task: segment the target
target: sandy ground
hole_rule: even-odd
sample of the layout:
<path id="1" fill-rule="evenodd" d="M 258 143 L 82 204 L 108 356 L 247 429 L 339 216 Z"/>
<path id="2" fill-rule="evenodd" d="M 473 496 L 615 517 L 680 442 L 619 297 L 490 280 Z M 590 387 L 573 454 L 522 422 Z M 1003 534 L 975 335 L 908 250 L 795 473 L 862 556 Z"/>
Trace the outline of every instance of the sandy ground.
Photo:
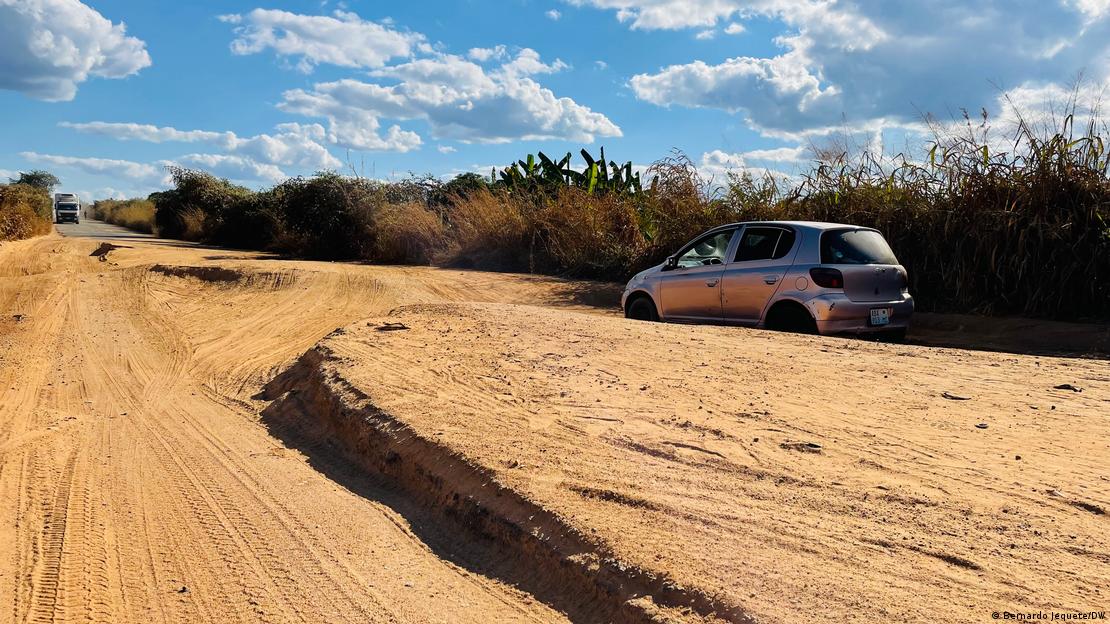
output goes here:
<path id="1" fill-rule="evenodd" d="M 253 260 L 251 255 L 136 240 L 98 261 L 95 241 L 51 236 L 0 246 L 0 544 L 0 622 L 420 622 L 561 621 L 561 614 L 478 568 L 496 571 L 497 551 L 454 556 L 454 536 L 425 514 L 374 483 L 352 480 L 342 487 L 274 438 L 257 421 L 263 403 L 251 400 L 263 383 L 336 327 L 407 302 L 451 300 L 523 301 L 574 300 L 578 286 L 549 280 L 458 272 Z M 175 266 L 220 266 L 252 271 L 245 282 L 207 283 L 151 270 L 155 263 L 168 273 Z"/>
<path id="2" fill-rule="evenodd" d="M 348 391 L 347 405 L 378 421 L 378 430 L 401 426 L 440 446 L 442 457 L 424 461 L 426 471 L 454 452 L 492 481 L 556 518 L 530 527 L 536 533 L 585 535 L 601 557 L 669 578 L 674 584 L 710 598 L 706 612 L 730 613 L 734 621 L 789 622 L 801 617 L 827 621 L 987 621 L 993 611 L 1104 611 L 1110 598 L 1110 462 L 1110 365 L 1102 361 L 1056 359 L 784 335 L 761 331 L 645 324 L 532 307 L 438 305 L 402 308 L 390 316 L 356 324 L 320 343 L 313 362 L 326 384 Z M 499 503 L 500 491 L 481 503 L 526 527 L 535 511 L 520 512 Z M 304 419 L 328 418 L 329 408 L 317 399 L 299 414 Z M 439 481 L 463 481 L 460 467 L 437 472 Z M 301 388 L 321 381 L 301 378 L 291 386 Z M 1054 388 L 1067 382 L 1082 392 Z M 387 452 L 406 454 L 403 444 Z"/>
<path id="3" fill-rule="evenodd" d="M 92 256 L 97 240 L 52 236 L 0 246 L 0 578 L 0 622 L 381 622 L 602 621 L 610 619 L 793 621 L 799 619 L 985 622 L 996 609 L 1106 610 L 1110 583 L 1110 452 L 1110 365 L 1105 361 L 1024 356 L 798 337 L 733 329 L 652 325 L 584 312 L 604 294 L 594 285 L 516 275 L 272 260 L 253 254 L 130 237 L 102 258 Z M 386 470 L 362 470 L 345 438 L 311 439 L 332 413 L 296 396 L 317 394 L 339 387 L 344 410 L 404 442 L 379 459 Z M 480 517 L 459 518 L 461 502 L 435 498 L 454 492 Z M 436 483 L 433 495 L 412 495 L 421 478 Z M 604 596 L 616 596 L 637 608 L 614 612 Z M 259 393 L 275 377 L 284 382 L 279 392 Z M 408 328 L 379 332 L 388 321 Z M 1083 392 L 1052 389 L 1065 382 Z"/>

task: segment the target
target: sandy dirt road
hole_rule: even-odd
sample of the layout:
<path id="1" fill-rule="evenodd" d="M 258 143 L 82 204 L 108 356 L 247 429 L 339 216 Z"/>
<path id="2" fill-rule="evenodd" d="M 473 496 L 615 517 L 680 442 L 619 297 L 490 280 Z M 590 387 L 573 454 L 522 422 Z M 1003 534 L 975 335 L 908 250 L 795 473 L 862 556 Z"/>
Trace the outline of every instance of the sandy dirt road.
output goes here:
<path id="1" fill-rule="evenodd" d="M 0 246 L 0 544 L 0 622 L 417 622 L 560 621 L 564 616 L 496 578 L 512 573 L 511 564 L 499 565 L 499 553 L 457 543 L 454 534 L 373 482 L 355 480 L 342 487 L 271 437 L 257 422 L 261 404 L 251 399 L 263 383 L 334 328 L 405 302 L 451 299 L 528 300 L 565 299 L 570 287 L 556 281 L 420 270 L 382 271 L 376 268 L 257 260 L 252 256 L 135 237 L 113 237 L 107 228 L 84 222 L 123 247 L 100 259 L 92 256 L 97 240 L 51 236 Z M 173 275 L 176 266 L 251 268 L 250 281 L 202 287 L 198 279 Z"/>
<path id="2" fill-rule="evenodd" d="M 635 605 L 630 619 L 784 622 L 798 618 L 986 621 L 989 607 L 1107 608 L 1110 365 L 1103 361 L 1039 358 L 780 336 L 761 332 L 630 323 L 584 305 L 607 295 L 588 284 L 515 275 L 290 261 L 142 237 L 85 221 L 66 233 L 0 246 L 0 578 L 0 622 L 594 622 L 624 616 L 598 597 L 607 593 Z M 358 395 L 342 414 L 359 419 L 365 409 L 400 446 L 360 464 L 350 450 L 374 451 L 374 443 L 319 435 L 333 405 L 312 407 L 327 383 Z M 460 525 L 483 525 L 498 537 L 476 539 Z M 315 354 L 319 380 L 306 379 L 305 354 Z M 1065 380 L 1084 387 L 1083 393 L 1050 390 Z M 410 489 L 422 479 L 435 485 L 426 498 Z M 94 257 L 102 238 L 122 247 Z M 463 502 L 480 517 L 455 521 Z M 556 561 L 544 560 L 543 550 L 558 542 Z M 944 399 L 941 391 L 974 397 L 969 401 Z M 408 329 L 378 331 L 394 320 Z"/>

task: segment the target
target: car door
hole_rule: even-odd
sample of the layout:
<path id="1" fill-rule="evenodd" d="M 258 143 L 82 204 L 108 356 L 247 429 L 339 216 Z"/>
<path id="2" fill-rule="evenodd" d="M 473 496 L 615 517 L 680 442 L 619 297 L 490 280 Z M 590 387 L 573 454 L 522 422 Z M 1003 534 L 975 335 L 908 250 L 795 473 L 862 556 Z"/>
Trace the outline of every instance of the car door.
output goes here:
<path id="1" fill-rule="evenodd" d="M 785 226 L 767 226 L 755 225 L 745 227 L 741 234 L 733 257 L 723 270 L 721 289 L 722 313 L 725 321 L 745 325 L 754 325 L 758 323 L 767 304 L 777 291 L 797 252 L 797 234 L 793 229 Z"/>
<path id="2" fill-rule="evenodd" d="M 660 314 L 665 320 L 680 321 L 720 321 L 722 317 L 721 298 L 721 279 L 736 228 L 713 231 L 684 248 L 675 256 L 676 262 L 672 268 L 667 268 L 660 274 Z"/>

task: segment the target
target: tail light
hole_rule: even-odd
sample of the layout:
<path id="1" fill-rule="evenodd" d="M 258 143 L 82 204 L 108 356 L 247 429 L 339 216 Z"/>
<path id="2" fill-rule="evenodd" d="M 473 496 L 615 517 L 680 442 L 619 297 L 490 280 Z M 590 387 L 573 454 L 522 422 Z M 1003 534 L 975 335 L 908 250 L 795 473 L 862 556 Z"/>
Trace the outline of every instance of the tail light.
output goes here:
<path id="1" fill-rule="evenodd" d="M 903 293 L 908 292 L 908 275 L 906 271 L 900 270 L 899 272 L 901 289 Z"/>
<path id="2" fill-rule="evenodd" d="M 840 270 L 829 268 L 811 268 L 810 275 L 814 283 L 823 288 L 842 289 L 844 286 L 844 279 Z"/>

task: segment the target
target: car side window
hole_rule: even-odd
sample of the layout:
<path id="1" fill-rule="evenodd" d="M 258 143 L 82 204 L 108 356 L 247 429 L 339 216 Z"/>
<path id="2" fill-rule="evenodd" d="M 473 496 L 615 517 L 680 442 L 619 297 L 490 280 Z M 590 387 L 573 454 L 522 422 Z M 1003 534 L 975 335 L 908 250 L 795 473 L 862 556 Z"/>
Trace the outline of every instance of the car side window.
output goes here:
<path id="1" fill-rule="evenodd" d="M 685 250 L 677 259 L 677 266 L 681 268 L 719 264 L 723 264 L 728 247 L 735 230 L 726 230 L 708 235 L 697 241 Z"/>
<path id="2" fill-rule="evenodd" d="M 797 236 L 793 230 L 784 230 L 779 240 L 774 253 L 771 259 L 780 259 L 786 256 L 792 249 Z"/>
<path id="3" fill-rule="evenodd" d="M 772 227 L 747 227 L 738 246 L 735 262 L 740 262 L 760 260 L 779 259 L 785 256 L 793 246 L 795 239 L 795 233 L 791 230 Z"/>

